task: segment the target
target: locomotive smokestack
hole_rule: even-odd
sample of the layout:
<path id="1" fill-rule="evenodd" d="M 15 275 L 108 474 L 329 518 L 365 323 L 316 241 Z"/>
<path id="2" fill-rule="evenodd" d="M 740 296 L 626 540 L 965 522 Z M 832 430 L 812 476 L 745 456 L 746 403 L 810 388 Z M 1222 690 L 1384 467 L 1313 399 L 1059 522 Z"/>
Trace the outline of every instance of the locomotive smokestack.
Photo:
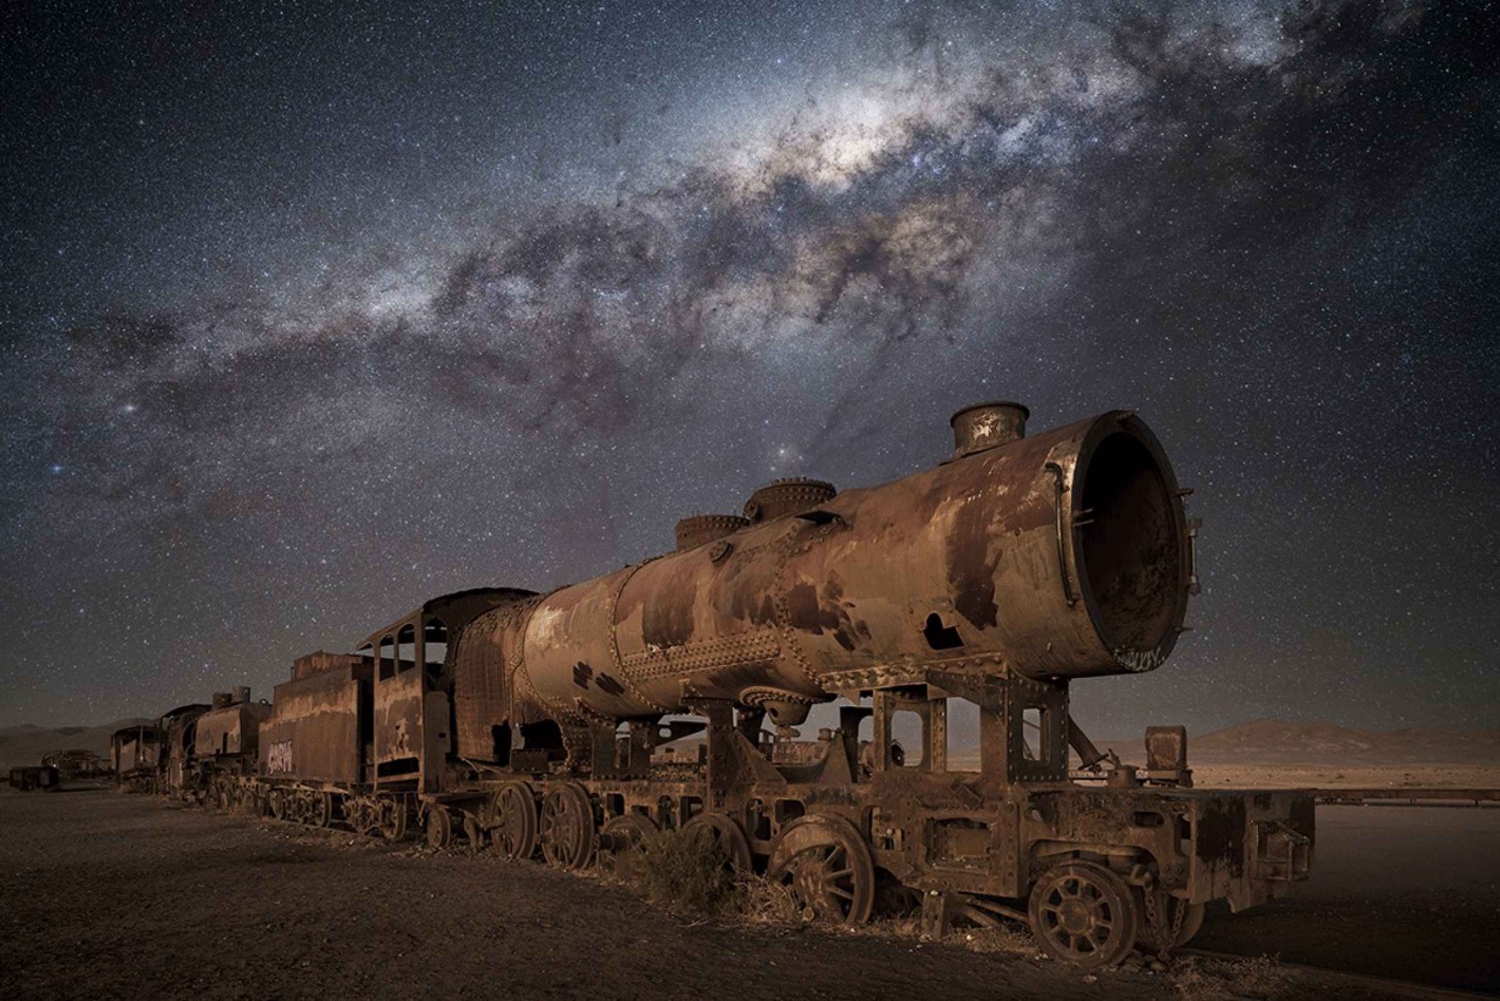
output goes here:
<path id="1" fill-rule="evenodd" d="M 232 704 L 248 703 L 250 700 L 250 688 L 247 686 L 233 686 L 231 700 Z"/>
<path id="2" fill-rule="evenodd" d="M 955 449 L 951 458 L 955 459 L 1009 443 L 1025 436 L 1025 425 L 1029 415 L 1029 409 L 1022 404 L 1006 401 L 996 401 L 971 405 L 956 412 L 949 421 L 954 433 Z"/>

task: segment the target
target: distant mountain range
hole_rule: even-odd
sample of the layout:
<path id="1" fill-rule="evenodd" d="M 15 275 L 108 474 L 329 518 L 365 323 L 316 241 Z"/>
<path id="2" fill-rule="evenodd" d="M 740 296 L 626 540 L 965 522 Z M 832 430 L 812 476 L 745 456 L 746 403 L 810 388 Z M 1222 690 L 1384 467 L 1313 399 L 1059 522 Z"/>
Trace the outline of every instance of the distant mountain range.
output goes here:
<path id="1" fill-rule="evenodd" d="M 1387 731 L 1373 731 L 1344 727 L 1326 722 L 1290 723 L 1264 719 L 1201 735 L 1189 733 L 1189 763 L 1215 764 L 1301 765 L 1306 764 L 1500 764 L 1500 728 L 1466 731 L 1443 728 L 1409 728 Z M 150 722 L 145 719 L 126 719 L 92 727 L 43 728 L 27 724 L 0 729 L 0 767 L 39 763 L 42 756 L 53 751 L 82 747 L 107 757 L 111 733 L 122 727 Z M 1095 741 L 1101 748 L 1112 747 L 1128 762 L 1144 764 L 1142 736 Z"/>
<path id="2" fill-rule="evenodd" d="M 1188 733 L 1189 763 L 1279 765 L 1324 764 L 1500 764 L 1500 728 L 1468 731 L 1441 728 L 1408 728 L 1386 731 L 1375 731 L 1345 727 L 1326 722 L 1292 723 L 1263 719 L 1200 735 Z M 1095 742 L 1115 749 L 1123 757 L 1132 761 L 1143 756 L 1142 737 Z"/>
<path id="3" fill-rule="evenodd" d="M 152 722 L 147 719 L 131 718 L 91 727 L 74 726 L 55 728 L 47 728 L 26 724 L 0 729 L 0 768 L 8 769 L 15 766 L 39 764 L 43 756 L 55 751 L 74 749 L 87 749 L 108 759 L 111 735 L 120 728 Z"/>

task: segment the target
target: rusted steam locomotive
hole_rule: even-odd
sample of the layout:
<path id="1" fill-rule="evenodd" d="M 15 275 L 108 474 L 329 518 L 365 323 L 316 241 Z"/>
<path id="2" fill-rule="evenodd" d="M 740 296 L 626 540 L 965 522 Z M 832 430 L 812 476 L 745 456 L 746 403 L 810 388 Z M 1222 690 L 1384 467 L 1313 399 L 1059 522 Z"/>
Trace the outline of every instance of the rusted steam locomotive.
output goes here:
<path id="1" fill-rule="evenodd" d="M 807 914 L 852 924 L 869 918 L 879 882 L 919 892 L 925 925 L 939 935 L 952 920 L 1024 919 L 1051 954 L 1086 966 L 1113 963 L 1138 943 L 1158 950 L 1185 942 L 1201 923 L 1205 902 L 1226 898 L 1236 910 L 1279 896 L 1310 871 L 1314 802 L 1307 793 L 1192 790 L 1182 728 L 1150 728 L 1143 771 L 1100 753 L 1068 716 L 1072 680 L 1155 670 L 1175 646 L 1194 581 L 1194 530 L 1166 455 L 1144 422 L 1121 410 L 1027 437 L 1025 407 L 993 402 L 954 415 L 955 452 L 934 468 L 882 486 L 839 493 L 821 481 L 781 480 L 754 492 L 739 516 L 701 515 L 678 522 L 676 551 L 546 595 L 515 589 L 480 589 L 434 598 L 369 636 L 351 654 L 316 653 L 298 660 L 270 706 L 247 712 L 248 699 L 173 711 L 155 728 L 155 782 L 221 803 L 248 802 L 281 818 L 399 837 L 415 822 L 440 846 L 463 832 L 505 854 L 577 869 L 622 853 L 667 827 L 703 827 L 739 867 L 785 882 Z M 978 768 L 952 768 L 947 747 L 950 699 L 978 706 Z M 838 720 L 815 755 L 773 754 L 816 705 L 840 699 Z M 661 761 L 657 747 L 701 733 L 700 759 Z M 920 724 L 920 748 L 900 755 L 892 729 L 901 712 Z M 214 718 L 234 709 L 234 747 Z"/>

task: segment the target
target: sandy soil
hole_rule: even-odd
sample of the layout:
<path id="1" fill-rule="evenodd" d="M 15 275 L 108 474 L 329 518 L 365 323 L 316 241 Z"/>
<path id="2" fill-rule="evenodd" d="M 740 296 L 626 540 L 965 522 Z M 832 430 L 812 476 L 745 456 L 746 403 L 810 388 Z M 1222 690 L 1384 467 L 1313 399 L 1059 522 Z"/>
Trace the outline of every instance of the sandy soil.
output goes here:
<path id="1" fill-rule="evenodd" d="M 391 846 L 361 838 L 209 813 L 101 790 L 24 795 L 0 791 L 0 897 L 7 903 L 0 921 L 0 996 L 33 998 L 488 997 L 701 998 L 715 993 L 738 998 L 941 998 L 1152 999 L 1177 996 L 1169 974 L 1106 972 L 1092 978 L 1054 963 L 890 936 L 685 924 L 649 907 L 625 888 L 459 849 L 437 852 L 415 844 Z M 1382 996 L 1336 978 L 1286 973 L 1274 996 L 1345 998 Z"/>

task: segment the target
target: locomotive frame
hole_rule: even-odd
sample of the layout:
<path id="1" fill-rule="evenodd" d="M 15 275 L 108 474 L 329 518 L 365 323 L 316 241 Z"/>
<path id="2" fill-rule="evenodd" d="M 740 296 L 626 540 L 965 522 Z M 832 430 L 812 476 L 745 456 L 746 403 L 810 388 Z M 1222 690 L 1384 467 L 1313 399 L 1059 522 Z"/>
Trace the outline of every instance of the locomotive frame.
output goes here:
<path id="1" fill-rule="evenodd" d="M 475 589 L 431 599 L 342 654 L 308 654 L 278 688 L 254 753 L 170 780 L 286 819 L 401 838 L 417 822 L 433 845 L 450 844 L 457 831 L 512 858 L 541 857 L 564 868 L 627 863 L 633 846 L 667 828 L 705 828 L 738 870 L 785 882 L 807 916 L 851 925 L 869 919 L 878 889 L 901 888 L 919 904 L 927 933 L 940 936 L 954 921 L 1026 920 L 1049 953 L 1086 967 L 1116 962 L 1137 945 L 1165 951 L 1192 938 L 1210 899 L 1241 909 L 1281 896 L 1311 869 L 1315 809 L 1309 792 L 1193 790 L 1182 728 L 1150 728 L 1144 772 L 1099 752 L 1068 714 L 1073 679 L 1155 669 L 1173 648 L 1195 580 L 1195 528 L 1159 443 L 1131 412 L 1121 410 L 1027 439 L 1025 407 L 997 402 L 954 415 L 955 454 L 936 468 L 881 487 L 840 494 L 816 480 L 779 481 L 753 495 L 742 516 L 698 516 L 679 523 L 677 552 L 544 595 L 514 588 Z M 775 743 L 791 739 L 812 705 L 844 699 L 810 760 L 776 761 Z M 949 768 L 949 701 L 972 703 L 979 717 L 978 769 Z M 912 713 L 920 726 L 920 751 L 904 761 L 894 748 L 896 714 Z M 657 748 L 701 733 L 705 748 L 700 762 L 658 761 Z"/>

